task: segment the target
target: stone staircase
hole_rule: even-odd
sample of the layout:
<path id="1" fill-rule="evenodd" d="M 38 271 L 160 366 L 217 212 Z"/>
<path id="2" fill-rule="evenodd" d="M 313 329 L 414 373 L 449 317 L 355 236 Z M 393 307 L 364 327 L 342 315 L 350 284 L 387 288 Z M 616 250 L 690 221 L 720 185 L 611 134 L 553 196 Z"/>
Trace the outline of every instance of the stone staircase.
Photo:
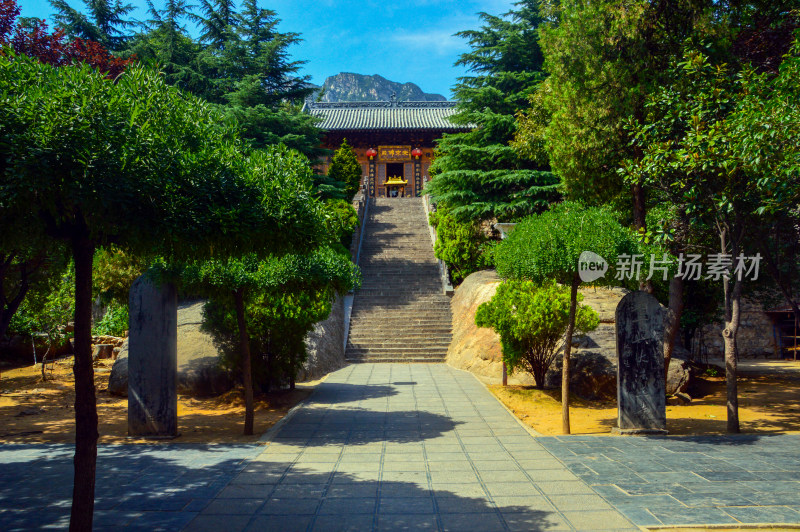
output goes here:
<path id="1" fill-rule="evenodd" d="M 348 362 L 443 362 L 451 340 L 451 314 L 449 297 L 443 293 L 437 260 L 434 256 L 422 198 L 377 198 L 371 200 L 367 219 L 359 264 L 362 271 L 362 286 L 355 295 L 345 356 Z"/>

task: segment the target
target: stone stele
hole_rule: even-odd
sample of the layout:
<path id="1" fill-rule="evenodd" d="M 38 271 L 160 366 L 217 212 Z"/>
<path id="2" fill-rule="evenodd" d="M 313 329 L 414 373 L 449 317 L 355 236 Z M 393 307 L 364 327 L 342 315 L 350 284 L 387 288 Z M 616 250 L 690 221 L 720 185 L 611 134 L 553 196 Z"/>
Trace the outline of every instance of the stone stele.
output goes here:
<path id="1" fill-rule="evenodd" d="M 129 297 L 128 412 L 128 436 L 156 439 L 170 439 L 178 436 L 177 411 L 177 294 L 174 285 L 158 285 L 143 275 L 132 284 Z"/>
<path id="2" fill-rule="evenodd" d="M 616 337 L 618 361 L 617 376 L 618 426 L 614 431 L 623 434 L 666 434 L 666 408 L 663 352 L 664 311 L 654 296 L 642 291 L 635 291 L 623 297 L 616 308 Z"/>

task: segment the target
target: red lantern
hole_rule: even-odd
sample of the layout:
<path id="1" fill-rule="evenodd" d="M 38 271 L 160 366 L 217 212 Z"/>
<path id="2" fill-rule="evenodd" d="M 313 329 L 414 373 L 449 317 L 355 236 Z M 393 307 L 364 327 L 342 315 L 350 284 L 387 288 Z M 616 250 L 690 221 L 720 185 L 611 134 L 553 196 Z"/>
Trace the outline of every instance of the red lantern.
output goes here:
<path id="1" fill-rule="evenodd" d="M 418 148 L 416 148 L 411 151 L 411 155 L 415 158 L 417 158 L 417 159 L 422 156 L 422 150 Z"/>
<path id="2" fill-rule="evenodd" d="M 366 150 L 366 155 L 371 161 L 376 155 L 377 157 L 378 152 L 374 148 L 370 148 Z"/>

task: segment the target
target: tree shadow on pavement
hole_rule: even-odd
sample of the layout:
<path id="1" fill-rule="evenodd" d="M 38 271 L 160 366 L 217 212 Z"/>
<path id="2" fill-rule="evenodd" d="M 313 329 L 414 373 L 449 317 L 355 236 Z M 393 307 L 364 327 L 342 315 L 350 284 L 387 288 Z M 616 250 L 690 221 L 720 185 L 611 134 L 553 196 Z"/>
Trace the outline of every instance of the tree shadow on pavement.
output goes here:
<path id="1" fill-rule="evenodd" d="M 336 465 L 318 466 L 281 461 L 274 462 L 252 461 L 264 448 L 256 445 L 114 445 L 99 448 L 94 530 L 336 530 L 406 530 L 413 527 L 428 530 L 544 530 L 569 526 L 544 497 L 534 491 L 495 497 L 492 504 L 480 480 L 431 486 L 427 476 L 397 470 L 379 480 L 378 472 L 339 472 Z M 7 445 L 0 448 L 3 481 L 0 485 L 0 530 L 7 532 L 48 528 L 64 528 L 68 524 L 72 484 L 72 445 Z"/>

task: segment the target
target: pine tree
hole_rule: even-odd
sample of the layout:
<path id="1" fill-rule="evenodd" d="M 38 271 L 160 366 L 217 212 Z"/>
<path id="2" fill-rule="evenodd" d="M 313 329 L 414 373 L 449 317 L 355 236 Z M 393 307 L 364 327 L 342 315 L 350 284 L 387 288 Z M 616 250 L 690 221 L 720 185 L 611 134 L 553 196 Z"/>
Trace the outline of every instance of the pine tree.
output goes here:
<path id="1" fill-rule="evenodd" d="M 525 0 L 515 4 L 515 9 L 503 16 L 479 13 L 484 24 L 480 30 L 464 31 L 456 34 L 468 40 L 471 51 L 463 54 L 456 64 L 467 67 L 472 75 L 460 78 L 454 91 L 459 102 L 453 122 L 476 126 L 469 132 L 445 135 L 436 148 L 437 157 L 431 169 L 432 179 L 426 191 L 436 199 L 450 206 L 452 214 L 462 219 L 486 219 L 494 217 L 509 220 L 542 210 L 556 195 L 557 180 L 547 166 L 524 158 L 509 145 L 516 129 L 515 113 L 528 107 L 528 97 L 545 76 L 542 71 L 543 59 L 538 43 L 538 27 L 542 23 L 538 0 Z"/>
<path id="2" fill-rule="evenodd" d="M 66 0 L 50 0 L 50 4 L 56 11 L 54 17 L 57 27 L 62 28 L 69 37 L 76 37 L 97 42 L 111 51 L 117 51 L 122 49 L 130 37 L 125 33 L 125 29 L 133 26 L 135 22 L 125 17 L 135 8 L 130 4 L 123 4 L 118 0 L 82 0 L 89 14 L 85 14 L 70 6 Z"/>
<path id="3" fill-rule="evenodd" d="M 133 55 L 141 62 L 154 66 L 164 73 L 167 83 L 201 96 L 208 91 L 209 79 L 201 70 L 199 59 L 202 47 L 190 37 L 183 22 L 194 18 L 190 5 L 184 0 L 164 0 L 164 8 L 158 9 L 152 1 L 148 1 L 148 13 L 150 18 L 145 24 L 146 31 L 135 35 L 124 54 Z"/>
<path id="4" fill-rule="evenodd" d="M 231 0 L 201 0 L 200 4 L 200 8 L 204 16 L 195 16 L 201 28 L 200 41 L 214 49 L 221 49 L 230 38 L 236 24 L 235 9 L 235 3 Z"/>

